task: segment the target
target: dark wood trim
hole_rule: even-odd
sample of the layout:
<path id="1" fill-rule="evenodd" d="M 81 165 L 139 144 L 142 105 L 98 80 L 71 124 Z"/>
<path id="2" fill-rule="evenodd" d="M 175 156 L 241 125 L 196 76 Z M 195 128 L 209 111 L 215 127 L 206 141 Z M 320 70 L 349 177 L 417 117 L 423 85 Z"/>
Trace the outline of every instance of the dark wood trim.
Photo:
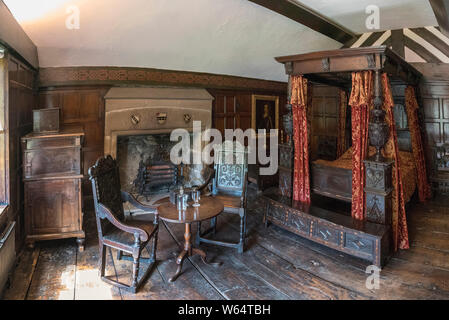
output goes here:
<path id="1" fill-rule="evenodd" d="M 308 53 L 297 55 L 278 57 L 274 60 L 284 64 L 291 63 L 293 67 L 286 70 L 287 74 L 300 74 L 307 75 L 308 79 L 312 75 L 317 79 L 340 74 L 363 70 L 382 70 L 389 73 L 395 79 L 399 79 L 410 84 L 416 84 L 421 77 L 421 73 L 408 63 L 400 56 L 386 46 L 380 46 L 376 47 L 368 47 L 341 49 Z M 323 63 L 324 59 L 329 66 L 328 70 L 323 70 Z"/>
<path id="2" fill-rule="evenodd" d="M 436 36 L 431 32 L 425 28 L 411 28 L 410 30 L 417 34 L 417 35 L 421 37 L 431 44 L 447 56 L 449 56 L 449 47 L 446 43 Z"/>
<path id="3" fill-rule="evenodd" d="M 41 68 L 39 71 L 39 87 L 70 86 L 78 86 L 82 85 L 91 86 L 103 86 L 124 84 L 139 85 L 164 85 L 185 86 L 221 89 L 255 90 L 286 93 L 288 83 L 284 82 L 215 74 L 145 68 L 117 67 L 69 67 Z"/>
<path id="4" fill-rule="evenodd" d="M 361 45 L 361 46 L 365 47 L 372 46 L 385 32 L 386 31 L 382 31 L 380 32 L 376 32 L 370 35 Z"/>
<path id="5" fill-rule="evenodd" d="M 392 50 L 397 53 L 397 54 L 403 58 L 405 58 L 405 49 L 404 38 L 405 38 L 404 34 L 403 29 L 398 29 L 396 30 L 392 30 L 391 39 Z"/>
<path id="6" fill-rule="evenodd" d="M 38 59 L 38 53 L 37 48 L 13 16 L 3 1 L 0 1 L 0 44 L 1 44 L 7 47 L 8 51 L 12 52 L 16 56 L 20 57 L 22 61 L 33 69 L 37 69 L 39 64 Z"/>
<path id="7" fill-rule="evenodd" d="M 404 37 L 404 42 L 406 47 L 410 49 L 427 62 L 432 63 L 436 63 L 441 62 L 437 57 L 432 54 L 426 49 L 422 46 L 413 40 L 408 37 Z"/>
<path id="8" fill-rule="evenodd" d="M 449 0 L 429 0 L 430 3 L 440 28 L 439 29 L 445 36 L 449 37 Z"/>
<path id="9" fill-rule="evenodd" d="M 298 3 L 287 0 L 279 0 L 275 1 L 269 0 L 250 0 L 250 1 L 273 11 L 291 19 L 311 29 L 329 37 L 341 43 L 345 43 L 356 37 L 356 34 L 314 11 Z"/>
<path id="10" fill-rule="evenodd" d="M 438 81 L 442 81 L 443 85 L 447 85 L 448 80 L 449 68 L 449 64 L 440 62 L 438 63 L 410 63 L 423 74 L 423 79 L 425 82 Z"/>
<path id="11" fill-rule="evenodd" d="M 320 51 L 303 54 L 284 56 L 280 57 L 276 57 L 275 60 L 281 63 L 302 61 L 309 60 L 326 58 L 341 57 L 346 57 L 364 55 L 375 54 L 379 54 L 384 53 L 390 50 L 384 46 L 377 46 L 375 47 L 371 47 L 351 48 Z"/>

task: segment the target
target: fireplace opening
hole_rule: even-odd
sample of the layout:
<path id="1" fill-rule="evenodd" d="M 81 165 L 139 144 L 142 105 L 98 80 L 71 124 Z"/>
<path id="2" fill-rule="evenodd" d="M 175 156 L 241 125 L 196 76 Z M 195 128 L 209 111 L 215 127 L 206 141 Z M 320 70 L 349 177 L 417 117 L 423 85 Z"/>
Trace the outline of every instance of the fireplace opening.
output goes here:
<path id="1" fill-rule="evenodd" d="M 150 196 L 169 192 L 171 188 L 175 187 L 178 182 L 178 166 L 169 161 L 157 160 L 149 160 L 146 162 L 140 161 L 137 177 L 134 181 L 134 186 L 137 190 L 137 193 L 141 196 L 145 196 L 148 202 Z"/>
<path id="2" fill-rule="evenodd" d="M 117 137 L 117 160 L 119 167 L 121 186 L 122 190 L 126 191 L 134 195 L 142 201 L 147 201 L 154 196 L 168 194 L 171 188 L 177 186 L 180 182 L 186 187 L 204 184 L 207 173 L 206 165 L 200 164 L 187 164 L 175 165 L 170 160 L 170 154 L 172 147 L 176 145 L 179 141 L 170 141 L 170 134 L 161 134 L 130 135 Z M 193 146 L 193 134 L 191 134 L 191 146 Z"/>
<path id="3" fill-rule="evenodd" d="M 147 196 L 167 191 L 170 185 L 178 183 L 176 179 L 178 172 L 178 167 L 170 162 L 170 154 L 171 148 L 178 142 L 174 141 L 170 141 L 170 134 L 148 134 L 143 135 L 117 136 L 117 159 L 119 168 L 121 184 L 122 189 L 133 194 Z"/>

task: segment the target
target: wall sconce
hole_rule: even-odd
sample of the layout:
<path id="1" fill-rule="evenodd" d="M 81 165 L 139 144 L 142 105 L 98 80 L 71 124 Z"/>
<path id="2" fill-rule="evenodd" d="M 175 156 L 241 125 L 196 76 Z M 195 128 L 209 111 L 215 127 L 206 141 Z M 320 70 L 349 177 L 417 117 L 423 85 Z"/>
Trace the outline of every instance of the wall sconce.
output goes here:
<path id="1" fill-rule="evenodd" d="M 0 46 L 0 59 L 4 58 L 6 50 L 6 49 Z"/>

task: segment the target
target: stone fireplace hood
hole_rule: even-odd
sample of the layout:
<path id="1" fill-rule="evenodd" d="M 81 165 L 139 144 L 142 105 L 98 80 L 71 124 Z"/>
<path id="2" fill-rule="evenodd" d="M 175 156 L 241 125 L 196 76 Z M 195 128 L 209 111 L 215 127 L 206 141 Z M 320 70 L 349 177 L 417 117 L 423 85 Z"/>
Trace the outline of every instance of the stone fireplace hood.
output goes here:
<path id="1" fill-rule="evenodd" d="M 193 121 L 201 121 L 202 126 L 202 130 L 211 128 L 212 118 L 212 104 L 213 98 L 205 89 L 187 88 L 152 87 L 113 87 L 105 96 L 105 138 L 104 153 L 112 155 L 115 159 L 117 151 L 117 137 L 124 135 L 137 135 L 169 133 L 173 130 L 179 128 L 183 128 L 189 131 L 193 131 Z"/>

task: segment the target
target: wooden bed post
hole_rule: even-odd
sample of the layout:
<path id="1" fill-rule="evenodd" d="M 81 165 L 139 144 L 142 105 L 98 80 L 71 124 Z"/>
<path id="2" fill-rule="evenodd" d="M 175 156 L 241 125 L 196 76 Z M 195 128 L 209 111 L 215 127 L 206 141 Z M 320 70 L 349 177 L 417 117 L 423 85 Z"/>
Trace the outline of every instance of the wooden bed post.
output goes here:
<path id="1" fill-rule="evenodd" d="M 293 157 L 294 153 L 293 142 L 293 126 L 292 105 L 290 104 L 291 98 L 292 87 L 291 86 L 291 80 L 293 69 L 293 63 L 288 61 L 285 65 L 285 70 L 288 77 L 287 102 L 285 107 L 287 111 L 283 118 L 284 129 L 288 137 L 287 143 L 283 143 L 279 145 L 279 188 L 282 196 L 291 197 L 292 195 L 292 186 L 293 164 Z"/>
<path id="2" fill-rule="evenodd" d="M 392 160 L 383 157 L 381 151 L 389 137 L 389 129 L 388 125 L 385 121 L 385 116 L 386 112 L 382 109 L 383 100 L 382 93 L 382 83 L 380 74 L 380 70 L 376 70 L 374 81 L 374 108 L 371 112 L 369 127 L 369 136 L 370 144 L 376 148 L 376 155 L 365 160 L 366 180 L 365 188 L 366 198 L 366 218 L 368 221 L 387 225 L 391 225 L 392 219 L 392 208 L 391 204 L 392 186 Z"/>

